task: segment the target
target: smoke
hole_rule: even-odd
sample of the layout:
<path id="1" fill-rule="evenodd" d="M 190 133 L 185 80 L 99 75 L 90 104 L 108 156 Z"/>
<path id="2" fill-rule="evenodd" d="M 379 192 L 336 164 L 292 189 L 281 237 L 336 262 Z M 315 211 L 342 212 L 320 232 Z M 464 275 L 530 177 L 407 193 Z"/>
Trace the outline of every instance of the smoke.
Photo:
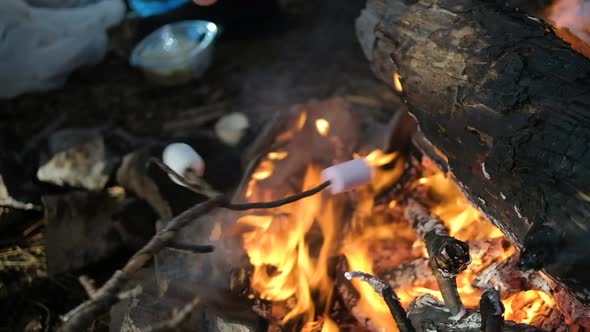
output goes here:
<path id="1" fill-rule="evenodd" d="M 572 33 L 586 43 L 590 43 L 590 0 L 556 0 L 550 8 L 549 11 L 548 18 L 557 29 L 565 28 L 569 29 L 571 33 Z"/>

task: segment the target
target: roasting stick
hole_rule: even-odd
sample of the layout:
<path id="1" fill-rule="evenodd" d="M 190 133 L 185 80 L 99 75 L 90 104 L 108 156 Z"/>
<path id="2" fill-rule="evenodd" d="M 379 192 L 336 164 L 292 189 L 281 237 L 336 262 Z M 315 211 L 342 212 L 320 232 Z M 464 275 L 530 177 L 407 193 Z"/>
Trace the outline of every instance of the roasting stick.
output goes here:
<path id="1" fill-rule="evenodd" d="M 358 278 L 362 281 L 368 283 L 385 301 L 396 323 L 400 332 L 414 332 L 415 330 L 410 321 L 406 313 L 393 289 L 388 284 L 381 280 L 367 273 L 358 271 L 353 271 L 349 272 L 345 272 L 344 275 L 349 281 L 354 278 Z"/>
<path id="2" fill-rule="evenodd" d="M 405 215 L 420 238 L 425 242 L 429 258 L 429 264 L 434 274 L 441 292 L 444 302 L 449 309 L 452 315 L 451 319 L 457 320 L 463 317 L 466 312 L 457 290 L 456 276 L 466 269 L 471 260 L 468 245 L 464 242 L 451 237 L 440 219 L 432 214 L 422 205 L 416 201 L 410 199 Z"/>

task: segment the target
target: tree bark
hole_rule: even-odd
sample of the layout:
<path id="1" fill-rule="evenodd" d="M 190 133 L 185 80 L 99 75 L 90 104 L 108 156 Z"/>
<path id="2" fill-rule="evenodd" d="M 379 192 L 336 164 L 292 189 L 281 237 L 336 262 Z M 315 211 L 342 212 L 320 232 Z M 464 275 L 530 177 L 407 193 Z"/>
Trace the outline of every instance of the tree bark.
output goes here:
<path id="1" fill-rule="evenodd" d="M 590 274 L 580 272 L 590 270 L 590 249 L 585 245 L 590 233 L 590 60 L 573 50 L 553 33 L 551 27 L 539 20 L 500 5 L 501 1 L 481 0 L 370 0 L 356 23 L 357 33 L 364 52 L 377 76 L 392 86 L 394 73 L 401 75 L 404 95 L 410 111 L 416 116 L 422 133 L 446 158 L 450 170 L 470 200 L 520 248 L 522 267 L 536 269 L 543 268 L 548 275 L 564 285 L 583 301 L 590 302 Z"/>

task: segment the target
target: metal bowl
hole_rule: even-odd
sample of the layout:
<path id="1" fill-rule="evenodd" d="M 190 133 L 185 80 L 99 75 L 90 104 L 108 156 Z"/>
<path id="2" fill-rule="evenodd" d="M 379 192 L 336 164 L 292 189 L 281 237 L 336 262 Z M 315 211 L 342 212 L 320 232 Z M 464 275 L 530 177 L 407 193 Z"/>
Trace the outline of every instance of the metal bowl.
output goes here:
<path id="1" fill-rule="evenodd" d="M 183 83 L 202 76 L 211 63 L 214 42 L 219 32 L 218 26 L 213 22 L 197 20 L 183 21 L 163 26 L 146 37 L 136 46 L 130 57 L 131 65 L 140 68 L 150 80 L 167 85 Z"/>

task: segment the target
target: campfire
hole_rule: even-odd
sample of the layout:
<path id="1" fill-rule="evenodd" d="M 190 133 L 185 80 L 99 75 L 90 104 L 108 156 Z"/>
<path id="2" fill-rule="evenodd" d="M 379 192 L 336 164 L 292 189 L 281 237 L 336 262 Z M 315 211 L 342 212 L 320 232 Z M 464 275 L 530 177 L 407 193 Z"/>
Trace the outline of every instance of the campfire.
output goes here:
<path id="1" fill-rule="evenodd" d="M 308 72 L 293 70 L 292 59 L 302 58 L 284 50 L 272 54 L 287 60 L 268 67 L 268 72 L 284 67 L 297 74 L 287 80 L 267 80 L 239 93 L 241 98 L 255 92 L 299 86 L 314 93 L 287 98 L 277 109 L 302 101 L 288 112 L 280 113 L 259 133 L 249 125 L 254 108 L 276 109 L 254 97 L 226 105 L 247 107 L 248 113 L 233 113 L 236 124 L 215 125 L 215 133 L 249 164 L 245 173 L 231 159 L 210 160 L 222 150 L 211 149 L 209 158 L 196 152 L 209 144 L 191 143 L 176 132 L 170 134 L 179 144 L 162 143 L 163 153 L 137 148 L 149 140 L 134 140 L 133 151 L 111 160 L 92 190 L 107 191 L 110 201 L 136 196 L 158 212 L 155 234 L 144 242 L 132 239 L 136 252 L 97 289 L 91 278 L 79 278 L 89 298 L 59 317 L 62 332 L 80 332 L 122 300 L 129 301 L 121 327 L 134 331 L 302 331 L 307 332 L 364 331 L 581 331 L 590 328 L 590 257 L 585 243 L 590 236 L 589 94 L 590 74 L 586 1 L 555 0 L 550 7 L 542 0 L 537 12 L 514 5 L 522 1 L 367 0 L 355 22 L 356 38 L 372 72 L 392 89 L 382 86 L 369 96 L 364 90 L 332 88 L 316 94 L 313 80 L 298 80 Z M 318 29 L 304 29 L 291 40 L 310 40 L 302 53 L 318 48 L 318 67 L 331 62 L 325 58 L 340 48 L 323 42 L 332 40 L 320 19 L 327 15 L 323 12 L 315 18 Z M 231 67 L 236 78 L 257 73 L 266 58 L 229 56 L 230 60 L 244 60 L 244 72 L 241 66 Z M 220 177 L 237 174 L 242 183 L 222 188 L 206 177 L 215 164 L 221 168 Z M 112 138 L 107 134 L 93 139 L 103 151 Z M 192 190 L 198 203 L 175 202 Z M 131 238 L 122 223 L 115 223 L 116 235 Z M 67 214 L 44 207 L 48 220 Z M 164 183 L 152 173 L 154 164 L 163 171 Z M 306 101 L 315 96 L 341 95 L 320 101 Z M 22 257 L 20 249 L 7 252 L 10 257 Z M 341 4 L 335 2 L 324 10 L 331 13 Z M 207 92 L 213 104 L 223 98 Z M 352 72 L 342 81 L 357 82 Z M 109 215 L 121 215 L 114 203 Z M 226 128 L 230 135 L 219 135 L 219 128 Z M 88 178 L 84 172 L 74 183 Z M 340 21 L 333 29 L 342 32 Z M 244 140 L 257 136 L 253 144 Z M 271 92 L 272 99 L 283 100 Z"/>
<path id="2" fill-rule="evenodd" d="M 467 200 L 450 175 L 443 172 L 428 158 L 417 153 L 404 154 L 397 151 L 385 151 L 368 143 L 391 133 L 370 130 L 363 133 L 362 126 L 348 104 L 341 99 L 333 99 L 304 107 L 289 115 L 285 130 L 275 136 L 269 150 L 264 152 L 238 195 L 246 202 L 274 200 L 310 189 L 322 183 L 322 169 L 352 159 L 362 158 L 373 170 L 372 182 L 345 193 L 324 192 L 291 204 L 268 210 L 256 210 L 245 213 L 235 220 L 234 231 L 239 231 L 250 265 L 248 296 L 255 301 L 254 310 L 269 321 L 269 330 L 335 331 L 344 330 L 397 331 L 397 325 L 385 301 L 369 284 L 356 279 L 351 282 L 344 277 L 346 271 L 360 271 L 383 279 L 395 292 L 404 309 L 417 312 L 424 299 L 431 299 L 437 303 L 447 303 L 452 320 L 461 321 L 478 311 L 483 291 L 492 287 L 499 291 L 504 309 L 504 318 L 514 326 L 525 324 L 543 328 L 556 327 L 563 323 L 553 298 L 550 283 L 541 274 L 516 271 L 517 251 L 500 230 L 487 221 Z M 451 240 L 468 246 L 467 259 L 463 263 L 460 250 L 452 253 L 430 251 L 433 240 L 425 232 L 425 227 L 439 228 L 443 241 Z M 443 274 L 429 263 L 441 260 L 459 264 L 448 268 L 456 275 Z M 454 242 L 445 248 L 453 248 Z"/>

